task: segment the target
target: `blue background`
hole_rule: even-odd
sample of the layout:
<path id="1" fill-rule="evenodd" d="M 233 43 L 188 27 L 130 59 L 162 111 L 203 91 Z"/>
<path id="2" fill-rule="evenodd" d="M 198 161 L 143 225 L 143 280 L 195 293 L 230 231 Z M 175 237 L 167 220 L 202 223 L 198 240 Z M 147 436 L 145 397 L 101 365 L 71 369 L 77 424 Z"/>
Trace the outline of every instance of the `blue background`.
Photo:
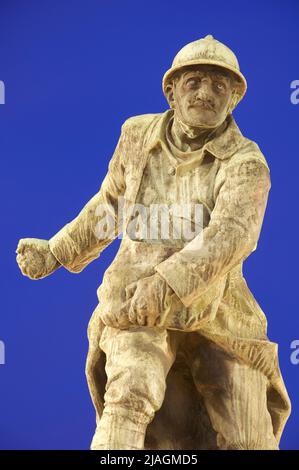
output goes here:
<path id="1" fill-rule="evenodd" d="M 1 298 L 0 338 L 6 345 L 6 364 L 0 366 L 0 449 L 88 449 L 93 434 L 95 418 L 86 383 L 84 369 L 87 347 L 86 329 L 89 318 L 97 303 L 96 290 L 119 245 L 118 239 L 78 276 L 60 268 L 52 277 L 34 282 L 21 275 L 14 258 L 19 237 L 49 238 L 76 216 L 86 202 L 97 192 L 104 177 L 124 120 L 133 115 L 163 111 L 168 107 L 161 90 L 161 79 L 177 51 L 185 44 L 211 33 L 232 48 L 238 56 L 242 70 L 248 81 L 248 93 L 233 115 L 244 135 L 258 142 L 270 165 L 272 185 L 258 249 L 245 263 L 244 270 L 248 284 L 268 318 L 270 339 L 278 343 L 281 369 L 293 404 L 293 411 L 281 440 L 281 449 L 299 449 L 299 367 L 290 362 L 290 342 L 299 338 L 298 291 L 297 208 L 299 179 L 298 138 L 299 107 L 290 103 L 290 82 L 298 78 L 299 2 L 288 0 L 212 1 L 126 1 L 80 0 L 74 1 L 0 0 L 0 79 L 6 84 L 6 104 L 0 106 L 1 208 Z"/>

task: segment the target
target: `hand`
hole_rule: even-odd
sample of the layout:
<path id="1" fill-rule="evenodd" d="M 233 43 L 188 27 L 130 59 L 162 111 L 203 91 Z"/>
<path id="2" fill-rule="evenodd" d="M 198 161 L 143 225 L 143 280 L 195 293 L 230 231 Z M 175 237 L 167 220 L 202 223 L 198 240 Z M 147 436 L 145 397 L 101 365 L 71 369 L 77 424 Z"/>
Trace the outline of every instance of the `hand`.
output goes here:
<path id="1" fill-rule="evenodd" d="M 147 326 L 151 327 L 156 326 L 159 321 L 161 316 L 165 310 L 167 301 L 174 292 L 169 286 L 162 276 L 157 273 L 153 275 L 142 279 L 130 285 L 126 288 L 127 297 L 132 296 L 129 311 L 129 320 L 134 324 L 142 326 Z"/>
<path id="2" fill-rule="evenodd" d="M 17 255 L 16 259 L 22 273 L 24 275 L 34 280 L 36 279 L 40 279 L 49 275 L 61 266 L 59 262 L 55 257 L 50 250 L 48 240 L 32 238 L 23 238 L 25 239 L 20 239 L 16 251 Z"/>

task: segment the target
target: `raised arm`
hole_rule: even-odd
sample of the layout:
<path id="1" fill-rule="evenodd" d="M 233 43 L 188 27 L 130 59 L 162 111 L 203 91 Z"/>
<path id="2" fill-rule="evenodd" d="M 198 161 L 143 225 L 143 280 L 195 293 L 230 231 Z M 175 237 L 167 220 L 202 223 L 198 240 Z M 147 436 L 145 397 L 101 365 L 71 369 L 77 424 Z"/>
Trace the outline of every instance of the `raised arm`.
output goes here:
<path id="1" fill-rule="evenodd" d="M 120 230 L 118 215 L 118 199 L 124 195 L 125 190 L 124 167 L 124 160 L 126 141 L 126 134 L 125 125 L 123 125 L 121 135 L 114 153 L 109 163 L 108 170 L 99 190 L 87 203 L 76 217 L 68 223 L 48 241 L 31 238 L 20 239 L 17 249 L 17 261 L 23 274 L 33 279 L 39 279 L 50 274 L 62 265 L 71 272 L 79 273 L 93 260 L 117 237 Z M 100 230 L 101 215 L 109 223 L 108 230 Z"/>
<path id="2" fill-rule="evenodd" d="M 203 231 L 203 244 L 199 244 L 200 234 L 196 237 L 181 250 L 156 266 L 155 270 L 163 277 L 185 306 L 188 307 L 235 266 L 243 260 L 255 249 L 260 233 L 268 198 L 268 194 L 271 186 L 270 174 L 267 166 L 258 156 L 242 154 L 229 163 L 225 170 L 221 172 L 215 186 L 215 206 L 212 212 L 208 226 Z"/>

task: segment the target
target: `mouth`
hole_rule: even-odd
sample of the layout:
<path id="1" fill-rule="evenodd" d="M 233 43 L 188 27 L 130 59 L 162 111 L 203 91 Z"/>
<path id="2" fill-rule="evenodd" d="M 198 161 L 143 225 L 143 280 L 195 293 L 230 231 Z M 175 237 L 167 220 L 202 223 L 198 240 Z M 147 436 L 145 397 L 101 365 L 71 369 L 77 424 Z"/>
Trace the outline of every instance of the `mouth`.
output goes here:
<path id="1" fill-rule="evenodd" d="M 192 108 L 202 109 L 207 110 L 214 112 L 214 107 L 208 103 L 206 102 L 200 101 L 198 101 L 189 106 Z"/>

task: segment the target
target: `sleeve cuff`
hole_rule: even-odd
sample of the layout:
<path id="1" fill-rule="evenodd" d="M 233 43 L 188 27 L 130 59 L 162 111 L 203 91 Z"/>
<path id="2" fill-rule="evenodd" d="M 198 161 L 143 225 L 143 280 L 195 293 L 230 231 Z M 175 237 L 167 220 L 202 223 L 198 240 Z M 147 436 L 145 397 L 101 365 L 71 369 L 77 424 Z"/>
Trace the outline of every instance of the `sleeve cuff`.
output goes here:
<path id="1" fill-rule="evenodd" d="M 84 267 L 78 266 L 74 263 L 77 253 L 75 245 L 72 239 L 68 234 L 66 229 L 67 225 L 66 225 L 49 240 L 49 248 L 52 253 L 62 266 L 66 268 L 69 272 L 76 273 L 81 272 Z"/>

